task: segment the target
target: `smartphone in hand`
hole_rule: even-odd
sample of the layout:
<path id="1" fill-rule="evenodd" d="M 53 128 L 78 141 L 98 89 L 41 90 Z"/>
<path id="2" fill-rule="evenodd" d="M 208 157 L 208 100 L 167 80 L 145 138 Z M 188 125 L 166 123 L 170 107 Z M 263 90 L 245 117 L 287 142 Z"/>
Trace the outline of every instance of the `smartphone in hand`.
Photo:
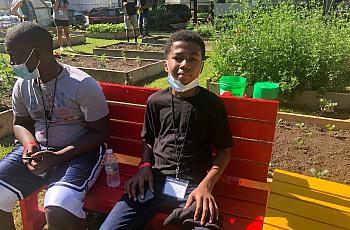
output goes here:
<path id="1" fill-rule="evenodd" d="M 22 156 L 22 159 L 25 160 L 29 160 L 29 161 L 33 160 L 38 162 L 42 160 L 38 158 L 34 158 L 30 156 Z"/>
<path id="2" fill-rule="evenodd" d="M 154 198 L 154 195 L 152 191 L 148 188 L 144 195 L 144 197 L 145 198 L 141 199 L 141 195 L 139 194 L 137 198 L 140 203 L 144 203 Z"/>

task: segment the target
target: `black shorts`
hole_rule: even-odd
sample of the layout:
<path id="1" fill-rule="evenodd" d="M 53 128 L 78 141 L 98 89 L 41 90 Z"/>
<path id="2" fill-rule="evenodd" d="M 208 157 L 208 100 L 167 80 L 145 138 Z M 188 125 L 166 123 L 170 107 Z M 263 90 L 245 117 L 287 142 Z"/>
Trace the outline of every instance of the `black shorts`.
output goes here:
<path id="1" fill-rule="evenodd" d="M 69 21 L 68 20 L 64 20 L 54 19 L 55 24 L 58 28 L 60 26 L 64 27 L 69 26 Z"/>

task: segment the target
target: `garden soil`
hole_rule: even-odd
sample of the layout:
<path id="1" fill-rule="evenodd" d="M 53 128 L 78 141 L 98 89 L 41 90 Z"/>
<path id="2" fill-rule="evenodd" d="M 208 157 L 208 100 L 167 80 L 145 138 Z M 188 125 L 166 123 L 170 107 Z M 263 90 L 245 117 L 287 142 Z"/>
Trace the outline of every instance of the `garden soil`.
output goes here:
<path id="1" fill-rule="evenodd" d="M 285 121 L 280 121 L 276 126 L 275 138 L 272 156 L 272 160 L 269 167 L 270 176 L 276 168 L 311 176 L 315 175 L 309 170 L 314 169 L 320 172 L 325 170 L 329 170 L 322 178 L 333 181 L 348 184 L 350 185 L 350 174 L 349 170 L 350 166 L 350 130 L 331 131 L 327 131 L 327 129 L 316 126 L 312 126 L 306 125 L 302 128 L 300 123 Z"/>
<path id="2" fill-rule="evenodd" d="M 141 44 L 123 43 L 116 43 L 118 44 L 111 45 L 106 47 L 106 48 L 111 49 L 119 49 L 127 51 L 135 50 L 140 51 L 149 51 L 160 52 L 164 53 L 165 47 L 157 45 L 158 46 L 155 46 L 151 44 Z"/>
<path id="3" fill-rule="evenodd" d="M 61 56 L 59 59 L 60 62 L 66 64 L 73 66 L 80 67 L 91 68 L 111 70 L 120 71 L 130 71 L 140 67 L 155 63 L 157 61 L 130 59 L 125 60 L 121 59 L 113 58 L 109 58 L 101 56 L 100 57 L 92 56 L 94 57 L 84 56 L 76 56 L 72 55 L 70 56 Z"/>

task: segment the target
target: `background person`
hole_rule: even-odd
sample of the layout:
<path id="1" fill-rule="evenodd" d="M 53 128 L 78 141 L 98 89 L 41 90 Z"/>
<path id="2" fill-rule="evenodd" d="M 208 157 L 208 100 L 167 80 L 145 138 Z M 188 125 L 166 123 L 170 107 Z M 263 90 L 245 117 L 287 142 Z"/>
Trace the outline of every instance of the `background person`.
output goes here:
<path id="1" fill-rule="evenodd" d="M 23 22 L 9 29 L 6 34 L 5 47 L 10 56 L 11 64 L 15 74 L 18 78 L 13 89 L 12 100 L 12 106 L 14 115 L 13 128 L 18 143 L 13 150 L 0 161 L 0 216 L 1 230 L 15 229 L 13 222 L 12 211 L 17 201 L 27 197 L 44 185 L 48 185 L 48 189 L 45 194 L 44 204 L 45 214 L 49 229 L 53 230 L 70 229 L 86 229 L 85 216 L 83 209 L 85 195 L 96 180 L 103 166 L 104 142 L 108 131 L 108 107 L 102 89 L 93 78 L 84 72 L 74 67 L 58 63 L 54 57 L 52 35 L 44 28 L 35 23 Z"/>
<path id="2" fill-rule="evenodd" d="M 12 3 L 11 10 L 10 8 L 10 13 L 17 16 L 18 17 L 23 21 L 26 21 L 37 22 L 37 18 L 33 4 L 30 0 L 14 0 Z"/>
<path id="3" fill-rule="evenodd" d="M 55 0 L 55 2 L 53 6 L 53 11 L 54 9 L 53 16 L 54 21 L 57 31 L 58 40 L 60 47 L 60 52 L 64 51 L 63 45 L 63 41 L 62 36 L 63 38 L 63 31 L 65 35 L 68 48 L 66 48 L 70 51 L 74 51 L 71 46 L 71 40 L 70 36 L 69 25 L 68 12 L 69 4 L 68 0 Z"/>
<path id="4" fill-rule="evenodd" d="M 129 36 L 132 30 L 133 30 L 134 38 L 136 44 L 137 42 L 137 36 L 138 26 L 138 22 L 137 7 L 136 9 L 137 4 L 137 0 L 123 0 L 124 18 L 124 20 L 126 32 L 127 41 L 129 42 L 130 41 L 130 37 Z"/>
<path id="5" fill-rule="evenodd" d="M 148 24 L 149 18 L 149 8 L 148 8 L 146 0 L 138 0 L 138 7 L 140 11 L 140 14 L 138 22 L 139 24 L 140 37 L 143 38 L 149 36 Z"/>

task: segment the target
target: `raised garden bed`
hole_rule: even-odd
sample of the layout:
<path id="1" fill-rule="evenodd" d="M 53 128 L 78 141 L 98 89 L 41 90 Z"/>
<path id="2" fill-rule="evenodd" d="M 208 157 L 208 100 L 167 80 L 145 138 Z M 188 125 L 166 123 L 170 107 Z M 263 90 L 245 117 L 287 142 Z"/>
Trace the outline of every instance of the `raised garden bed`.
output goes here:
<path id="1" fill-rule="evenodd" d="M 12 109 L 8 109 L 10 110 L 7 110 L 0 112 L 0 138 L 4 137 L 12 133 L 13 131 L 12 126 L 13 114 Z"/>
<path id="2" fill-rule="evenodd" d="M 126 34 L 125 32 L 113 33 L 99 33 L 90 32 L 86 33 L 86 36 L 92 38 L 109 39 L 121 40 L 122 39 L 127 39 Z"/>
<path id="3" fill-rule="evenodd" d="M 165 45 L 167 41 L 168 41 L 170 36 L 164 35 L 161 35 L 157 36 L 147 37 L 142 39 L 142 43 L 156 44 Z M 208 52 L 213 50 L 212 43 L 213 42 L 209 39 L 206 39 L 204 38 L 205 47 Z"/>
<path id="4" fill-rule="evenodd" d="M 97 47 L 93 49 L 93 53 L 96 55 L 104 55 L 118 57 L 135 58 L 150 59 L 154 59 L 163 60 L 164 58 L 164 51 L 165 47 L 164 45 L 154 44 L 145 44 L 131 43 L 121 42 L 115 44 L 104 46 Z"/>
<path id="5" fill-rule="evenodd" d="M 166 35 L 160 35 L 156 36 L 148 37 L 142 39 L 142 43 L 157 44 L 165 45 L 167 41 L 168 41 L 170 36 Z"/>
<path id="6" fill-rule="evenodd" d="M 77 67 L 87 73 L 93 77 L 98 81 L 105 82 L 132 85 L 153 80 L 155 76 L 157 76 L 164 71 L 164 62 L 156 60 L 136 59 L 130 59 L 104 56 L 84 55 L 62 55 L 59 61 L 66 64 Z"/>

